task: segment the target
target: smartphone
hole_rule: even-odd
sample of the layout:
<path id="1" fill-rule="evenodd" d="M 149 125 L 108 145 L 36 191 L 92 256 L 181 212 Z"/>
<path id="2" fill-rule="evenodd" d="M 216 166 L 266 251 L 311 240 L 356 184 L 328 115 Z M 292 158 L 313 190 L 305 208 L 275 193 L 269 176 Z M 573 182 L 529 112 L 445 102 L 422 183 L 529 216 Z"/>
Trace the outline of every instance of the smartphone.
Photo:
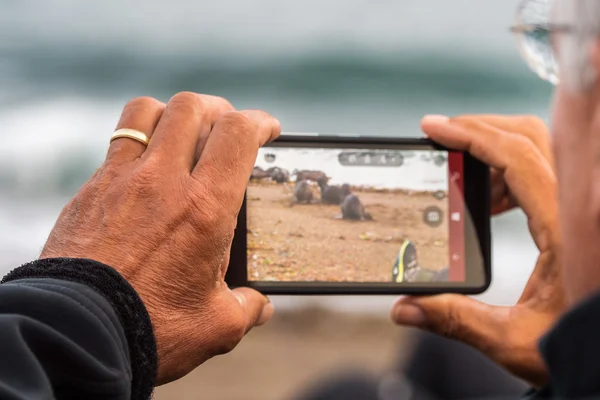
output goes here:
<path id="1" fill-rule="evenodd" d="M 444 148 L 427 139 L 417 139 L 292 135 L 282 135 L 279 139 L 260 149 L 241 209 L 233 241 L 226 281 L 230 287 L 249 286 L 265 294 L 426 294 L 449 293 L 476 294 L 484 292 L 491 284 L 490 213 L 490 176 L 488 167 L 467 153 Z"/>

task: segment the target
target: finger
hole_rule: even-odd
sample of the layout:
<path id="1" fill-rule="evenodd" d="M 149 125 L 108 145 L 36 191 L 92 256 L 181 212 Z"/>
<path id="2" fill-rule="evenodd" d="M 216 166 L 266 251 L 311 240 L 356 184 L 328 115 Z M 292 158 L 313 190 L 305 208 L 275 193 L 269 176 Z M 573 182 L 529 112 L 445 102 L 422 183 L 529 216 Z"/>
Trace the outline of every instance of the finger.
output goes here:
<path id="1" fill-rule="evenodd" d="M 551 163 L 553 159 L 548 129 L 544 121 L 537 117 L 529 115 L 520 115 L 510 116 L 487 114 L 481 115 L 462 115 L 461 118 L 476 119 L 493 126 L 501 130 L 524 136 L 531 140 L 547 161 Z M 504 182 L 504 178 L 502 174 L 492 172 L 492 215 L 496 215 L 507 211 L 517 206 L 515 202 Z M 500 196 L 502 189 L 505 192 Z"/>
<path id="2" fill-rule="evenodd" d="M 210 133 L 214 127 L 219 118 L 224 114 L 228 112 L 235 111 L 235 109 L 231 103 L 225 99 L 220 97 L 214 97 L 213 95 L 214 101 L 213 107 L 214 107 L 213 113 L 210 116 L 210 129 L 207 131 L 201 131 L 196 149 L 193 165 L 196 165 L 205 147 L 209 137 Z"/>
<path id="3" fill-rule="evenodd" d="M 167 104 L 162 117 L 157 126 L 152 141 L 149 145 L 144 157 L 156 159 L 163 166 L 169 165 L 175 172 L 184 170 L 191 172 L 200 150 L 205 144 L 213 126 L 222 113 L 233 110 L 233 106 L 226 100 L 219 97 L 186 92 L 182 92 L 173 96 Z"/>
<path id="4" fill-rule="evenodd" d="M 536 346 L 540 333 L 551 326 L 554 317 L 535 312 L 526 317 L 523 325 L 514 322 L 519 318 L 514 316 L 515 311 L 514 307 L 505 307 L 491 306 L 462 295 L 447 294 L 429 297 L 410 297 L 401 299 L 393 306 L 391 315 L 394 322 L 400 325 L 410 326 L 425 330 L 453 339 L 458 340 L 477 349 L 513 373 L 526 379 L 535 385 L 542 385 L 547 379 L 547 372 Z M 529 329 L 528 325 L 537 328 L 533 330 Z"/>
<path id="5" fill-rule="evenodd" d="M 252 289 L 248 288 L 237 288 L 230 291 L 236 297 L 244 312 L 247 332 L 253 327 L 263 325 L 268 322 L 274 313 L 274 309 L 273 305 L 267 297 Z"/>
<path id="6" fill-rule="evenodd" d="M 491 212 L 491 216 L 496 216 L 511 210 L 517 207 L 518 205 L 512 196 L 509 195 L 501 199 L 499 203 L 492 207 Z"/>
<path id="7" fill-rule="evenodd" d="M 165 104 L 153 98 L 147 97 L 139 97 L 129 101 L 124 108 L 116 130 L 123 129 L 131 129 L 139 131 L 143 133 L 150 139 L 162 115 L 165 108 Z M 106 163 L 120 163 L 133 161 L 138 158 L 147 150 L 145 145 L 135 140 L 127 138 L 118 138 L 111 142 L 106 159 Z"/>
<path id="8" fill-rule="evenodd" d="M 213 196 L 225 207 L 229 207 L 229 211 L 236 214 L 241 206 L 246 188 L 260 147 L 278 137 L 281 131 L 280 123 L 272 116 L 262 111 L 253 110 L 249 111 L 231 112 L 223 114 L 216 124 L 207 142 L 204 150 L 193 172 L 193 176 L 201 183 L 202 187 L 209 187 Z"/>
<path id="9" fill-rule="evenodd" d="M 490 167 L 491 200 L 492 212 L 493 215 L 495 210 L 500 207 L 505 199 L 506 199 L 508 190 L 507 186 L 506 186 L 502 172 Z"/>
<path id="10" fill-rule="evenodd" d="M 545 159 L 551 162 L 553 158 L 552 154 L 549 131 L 544 121 L 537 117 L 529 115 L 506 116 L 500 115 L 465 115 L 461 117 L 478 119 L 485 123 L 493 126 L 501 130 L 522 135 L 530 139 L 538 149 Z"/>
<path id="11" fill-rule="evenodd" d="M 490 167 L 491 191 L 491 215 L 497 215 L 503 213 L 516 207 L 517 204 L 504 180 L 504 174 L 496 169 Z"/>
<path id="12" fill-rule="evenodd" d="M 420 328 L 443 336 L 461 341 L 489 354 L 492 348 L 496 348 L 504 331 L 506 322 L 502 309 L 484 304 L 466 296 L 456 295 L 441 295 L 430 297 L 408 297 L 398 300 L 392 308 L 391 317 L 396 324 Z"/>
<path id="13" fill-rule="evenodd" d="M 429 118 L 425 117 L 422 122 L 422 127 L 425 133 L 433 140 L 447 147 L 468 152 L 480 160 L 503 173 L 506 183 L 510 189 L 511 193 L 529 218 L 530 227 L 534 240 L 540 250 L 548 249 L 558 241 L 557 233 L 556 180 L 550 165 L 535 146 L 532 141 L 523 136 L 513 134 L 477 120 L 459 117 L 450 119 L 444 119 L 439 117 Z"/>

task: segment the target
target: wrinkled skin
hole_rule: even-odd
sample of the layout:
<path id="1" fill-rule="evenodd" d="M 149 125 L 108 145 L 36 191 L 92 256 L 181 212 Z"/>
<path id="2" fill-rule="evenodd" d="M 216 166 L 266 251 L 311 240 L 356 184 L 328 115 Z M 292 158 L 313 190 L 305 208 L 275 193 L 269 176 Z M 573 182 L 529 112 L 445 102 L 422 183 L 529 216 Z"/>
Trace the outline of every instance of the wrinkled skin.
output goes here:
<path id="1" fill-rule="evenodd" d="M 136 98 L 125 106 L 118 127 L 136 129 L 151 137 L 148 147 L 131 139 L 121 138 L 111 143 L 105 162 L 64 208 L 41 254 L 41 258 L 68 257 L 93 259 L 115 268 L 138 292 L 151 317 L 157 344 L 159 363 L 158 384 L 181 378 L 210 357 L 230 351 L 252 327 L 266 322 L 274 310 L 267 298 L 248 288 L 230 290 L 224 282 L 236 220 L 259 148 L 280 134 L 279 122 L 263 111 L 236 111 L 225 99 L 191 93 L 178 93 L 166 105 L 152 98 Z"/>
<path id="2" fill-rule="evenodd" d="M 430 117 L 423 119 L 422 129 L 432 140 L 451 148 L 467 151 L 490 166 L 492 179 L 492 208 L 495 215 L 519 205 L 528 217 L 529 230 L 540 253 L 534 270 L 519 301 L 512 307 L 490 306 L 466 296 L 449 294 L 429 297 L 411 297 L 400 299 L 392 309 L 392 318 L 399 324 L 414 326 L 462 341 L 475 347 L 516 375 L 536 386 L 542 386 L 548 379 L 547 371 L 538 351 L 537 342 L 566 309 L 567 305 L 560 267 L 560 232 L 558 222 L 557 186 L 548 132 L 544 123 L 535 117 L 521 116 L 469 115 L 452 118 Z"/>
<path id="3" fill-rule="evenodd" d="M 548 380 L 547 372 L 537 349 L 538 340 L 563 315 L 600 291 L 600 160 L 600 38 L 590 32 L 597 32 L 597 1 L 556 0 L 555 7 L 565 12 L 555 13 L 555 17 L 568 18 L 563 23 L 580 27 L 581 35 L 554 33 L 552 42 L 558 61 L 561 82 L 555 92 L 552 113 L 552 145 L 541 121 L 531 117 L 467 116 L 454 118 L 430 117 L 423 120 L 423 130 L 434 140 L 451 147 L 467 150 L 491 166 L 494 184 L 492 196 L 496 212 L 504 211 L 518 204 L 528 216 L 530 232 L 540 252 L 536 266 L 518 303 L 512 307 L 492 307 L 461 296 L 446 296 L 401 299 L 393 309 L 392 316 L 398 323 L 415 326 L 452 337 L 474 346 L 518 376 L 539 387 Z"/>
<path id="4" fill-rule="evenodd" d="M 596 80 L 591 84 L 580 91 L 568 90 L 559 86 L 555 95 L 553 107 L 553 136 L 559 186 L 559 210 L 562 233 L 563 261 L 564 267 L 563 276 L 568 301 L 573 306 L 595 294 L 600 290 L 600 206 L 600 81 Z M 600 76 L 600 39 L 589 49 L 589 62 L 596 72 L 596 77 Z"/>

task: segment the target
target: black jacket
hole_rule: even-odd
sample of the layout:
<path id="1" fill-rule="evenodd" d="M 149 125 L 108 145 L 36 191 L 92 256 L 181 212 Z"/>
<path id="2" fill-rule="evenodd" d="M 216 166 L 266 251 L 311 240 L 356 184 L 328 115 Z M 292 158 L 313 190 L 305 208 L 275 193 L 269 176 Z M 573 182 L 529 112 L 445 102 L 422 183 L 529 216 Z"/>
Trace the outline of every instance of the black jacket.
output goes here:
<path id="1" fill-rule="evenodd" d="M 91 260 L 71 259 L 50 259 L 26 264 L 7 275 L 0 286 L 0 399 L 147 399 L 153 391 L 157 367 L 157 352 L 150 318 L 142 302 L 132 287 L 112 268 Z M 541 341 L 541 350 L 549 369 L 551 378 L 549 384 L 539 391 L 527 394 L 528 399 L 600 399 L 600 294 L 578 307 L 562 319 L 549 335 Z"/>
<path id="2" fill-rule="evenodd" d="M 157 352 L 150 318 L 140 298 L 134 290 L 114 269 L 91 260 L 53 259 L 37 261 L 23 266 L 5 276 L 0 287 L 0 400 L 41 399 L 148 399 L 153 390 L 157 368 Z"/>

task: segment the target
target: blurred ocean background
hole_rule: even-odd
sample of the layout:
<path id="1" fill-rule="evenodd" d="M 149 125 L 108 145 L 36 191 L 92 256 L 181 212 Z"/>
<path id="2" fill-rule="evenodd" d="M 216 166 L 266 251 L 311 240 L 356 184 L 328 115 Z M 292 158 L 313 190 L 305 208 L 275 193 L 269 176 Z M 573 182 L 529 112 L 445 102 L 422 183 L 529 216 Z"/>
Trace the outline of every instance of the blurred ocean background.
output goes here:
<path id="1" fill-rule="evenodd" d="M 419 120 L 424 114 L 495 113 L 533 113 L 547 119 L 551 87 L 537 78 L 520 59 L 515 39 L 508 30 L 513 21 L 517 0 L 345 0 L 268 0 L 170 1 L 106 0 L 93 2 L 73 0 L 3 0 L 0 6 L 0 274 L 37 256 L 62 206 L 101 162 L 124 103 L 134 96 L 145 95 L 165 100 L 182 90 L 222 95 L 239 108 L 261 108 L 273 114 L 282 122 L 285 131 L 420 137 Z M 492 303 L 505 304 L 515 302 L 537 257 L 522 214 L 517 211 L 493 220 L 493 286 L 482 298 Z M 275 307 L 288 308 L 314 301 L 337 309 L 387 314 L 393 298 L 382 297 L 295 298 L 275 297 Z"/>

